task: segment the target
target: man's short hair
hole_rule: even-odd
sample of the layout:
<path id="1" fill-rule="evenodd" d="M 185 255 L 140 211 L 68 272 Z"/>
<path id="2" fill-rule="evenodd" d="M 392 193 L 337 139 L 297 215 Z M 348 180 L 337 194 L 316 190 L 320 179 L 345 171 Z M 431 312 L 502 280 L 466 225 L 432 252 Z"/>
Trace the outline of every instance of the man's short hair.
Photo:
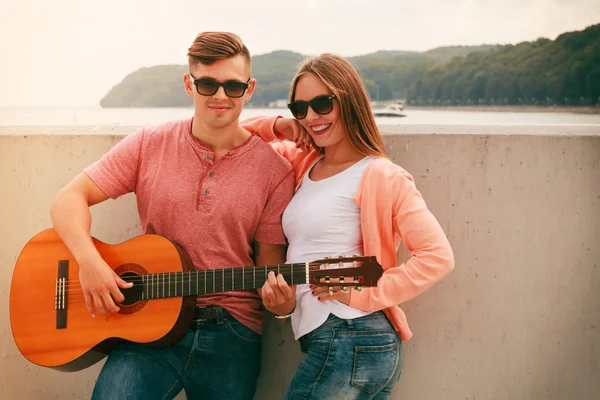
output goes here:
<path id="1" fill-rule="evenodd" d="M 199 63 L 209 65 L 217 61 L 234 57 L 238 55 L 243 55 L 251 68 L 251 57 L 249 51 L 242 41 L 239 36 L 228 32 L 201 32 L 195 39 L 192 45 L 188 50 L 188 64 L 191 67 Z"/>

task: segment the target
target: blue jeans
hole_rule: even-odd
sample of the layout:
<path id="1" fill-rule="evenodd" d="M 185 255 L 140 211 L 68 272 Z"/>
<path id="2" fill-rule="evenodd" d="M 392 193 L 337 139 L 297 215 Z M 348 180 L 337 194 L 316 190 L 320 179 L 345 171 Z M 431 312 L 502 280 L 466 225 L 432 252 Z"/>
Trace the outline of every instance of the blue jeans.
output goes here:
<path id="1" fill-rule="evenodd" d="M 155 399 L 172 399 L 184 388 L 187 399 L 253 399 L 261 364 L 261 336 L 230 316 L 217 322 L 195 321 L 184 337 L 176 344 L 170 347 L 158 349 L 132 343 L 121 344 L 111 351 L 94 387 L 92 399 L 96 400 Z"/>
<path id="2" fill-rule="evenodd" d="M 402 343 L 383 312 L 377 312 L 363 317 L 351 320 L 344 320 L 332 315 L 317 329 L 299 339 L 305 358 L 300 364 L 290 383 L 285 398 L 290 400 L 313 399 L 323 400 L 328 399 L 375 399 L 380 400 L 387 399 L 400 376 L 403 360 Z"/>

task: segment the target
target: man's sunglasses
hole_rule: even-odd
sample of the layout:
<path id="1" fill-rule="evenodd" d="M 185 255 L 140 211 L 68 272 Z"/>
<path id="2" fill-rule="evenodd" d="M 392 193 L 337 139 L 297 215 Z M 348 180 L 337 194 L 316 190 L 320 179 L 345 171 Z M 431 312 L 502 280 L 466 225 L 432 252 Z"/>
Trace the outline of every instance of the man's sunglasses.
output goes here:
<path id="1" fill-rule="evenodd" d="M 211 96 L 215 94 L 221 86 L 222 86 L 227 96 L 231 98 L 239 98 L 243 96 L 249 85 L 251 78 L 246 83 L 232 80 L 224 82 L 220 82 L 210 78 L 203 78 L 195 79 L 190 73 L 189 75 L 199 94 L 205 96 Z"/>
<path id="2" fill-rule="evenodd" d="M 333 100 L 337 97 L 334 95 L 322 95 L 316 97 L 309 101 L 297 100 L 287 105 L 293 115 L 297 119 L 304 119 L 307 115 L 308 109 L 310 105 L 314 112 L 320 115 L 325 115 L 329 113 L 333 110 Z"/>

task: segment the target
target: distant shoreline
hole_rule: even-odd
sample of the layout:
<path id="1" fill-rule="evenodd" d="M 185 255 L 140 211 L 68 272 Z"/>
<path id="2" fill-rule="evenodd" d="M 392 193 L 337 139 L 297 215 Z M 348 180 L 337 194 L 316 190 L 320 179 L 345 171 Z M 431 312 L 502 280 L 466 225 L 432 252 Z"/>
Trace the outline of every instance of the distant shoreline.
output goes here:
<path id="1" fill-rule="evenodd" d="M 531 105 L 523 106 L 516 106 L 512 105 L 502 106 L 492 106 L 488 105 L 476 106 L 417 106 L 405 105 L 404 107 L 405 111 L 412 110 L 452 111 L 470 111 L 493 112 L 537 112 L 560 113 L 591 114 L 600 114 L 600 106 L 593 107 L 589 106 L 582 106 L 578 107 L 572 106 L 535 106 Z"/>

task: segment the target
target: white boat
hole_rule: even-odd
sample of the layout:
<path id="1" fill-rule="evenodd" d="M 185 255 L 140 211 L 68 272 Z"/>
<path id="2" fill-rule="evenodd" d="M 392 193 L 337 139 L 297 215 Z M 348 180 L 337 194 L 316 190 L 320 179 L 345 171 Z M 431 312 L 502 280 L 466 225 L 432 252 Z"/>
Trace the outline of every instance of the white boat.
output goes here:
<path id="1" fill-rule="evenodd" d="M 405 114 L 403 114 L 403 107 L 402 103 L 394 103 L 388 105 L 381 109 L 373 111 L 375 117 L 405 117 Z"/>

